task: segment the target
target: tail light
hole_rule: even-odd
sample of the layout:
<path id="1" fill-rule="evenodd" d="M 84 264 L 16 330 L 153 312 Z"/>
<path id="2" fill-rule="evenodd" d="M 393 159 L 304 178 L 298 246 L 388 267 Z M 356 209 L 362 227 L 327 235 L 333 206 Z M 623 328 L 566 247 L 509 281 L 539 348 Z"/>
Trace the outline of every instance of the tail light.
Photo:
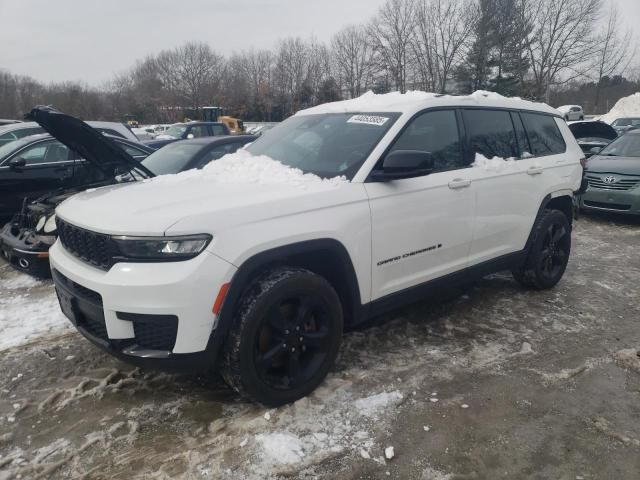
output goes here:
<path id="1" fill-rule="evenodd" d="M 582 157 L 580 160 L 580 163 L 583 169 L 586 168 L 587 161 L 586 157 Z"/>

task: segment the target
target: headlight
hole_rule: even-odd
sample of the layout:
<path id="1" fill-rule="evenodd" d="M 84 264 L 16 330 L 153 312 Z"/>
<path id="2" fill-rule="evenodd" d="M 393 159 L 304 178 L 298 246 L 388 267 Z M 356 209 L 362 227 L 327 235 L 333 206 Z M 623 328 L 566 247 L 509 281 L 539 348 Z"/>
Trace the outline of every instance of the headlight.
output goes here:
<path id="1" fill-rule="evenodd" d="M 47 233 L 51 233 L 55 231 L 56 229 L 56 221 L 55 223 L 56 218 L 55 214 L 49 217 L 46 221 L 44 225 L 44 232 Z"/>
<path id="2" fill-rule="evenodd" d="M 38 221 L 35 228 L 36 232 L 38 232 L 42 231 L 42 230 L 45 225 L 46 220 L 47 220 L 46 216 L 41 216 Z"/>
<path id="3" fill-rule="evenodd" d="M 204 250 L 211 240 L 213 236 L 206 234 L 193 235 L 176 237 L 133 237 L 123 236 L 113 237 L 123 260 L 136 260 L 140 261 L 151 260 L 165 261 L 190 259 L 198 255 Z"/>

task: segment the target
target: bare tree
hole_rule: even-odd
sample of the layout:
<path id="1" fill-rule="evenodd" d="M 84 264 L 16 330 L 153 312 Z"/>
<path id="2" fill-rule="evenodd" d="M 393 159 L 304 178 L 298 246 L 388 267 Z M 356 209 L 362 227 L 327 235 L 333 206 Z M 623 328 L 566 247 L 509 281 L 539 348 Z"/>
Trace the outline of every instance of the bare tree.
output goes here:
<path id="1" fill-rule="evenodd" d="M 570 81 L 584 75 L 597 47 L 597 42 L 593 33 L 602 5 L 602 0 L 522 0 L 524 6 L 523 13 L 526 17 L 532 19 L 533 27 L 528 43 L 528 47 L 533 80 L 533 95 L 539 98 L 544 97 L 548 102 L 549 90 L 552 85 Z"/>
<path id="2" fill-rule="evenodd" d="M 212 101 L 214 96 L 219 92 L 220 82 L 223 77 L 225 58 L 215 53 L 208 44 L 189 42 L 175 51 L 178 60 L 177 62 L 180 84 L 180 90 L 185 99 L 194 110 Z"/>
<path id="3" fill-rule="evenodd" d="M 365 27 L 352 25 L 345 28 L 336 34 L 331 41 L 331 49 L 338 79 L 340 84 L 346 88 L 351 98 L 359 96 L 365 92 L 371 84 L 371 79 L 373 71 L 373 49 L 370 44 Z"/>
<path id="4" fill-rule="evenodd" d="M 274 81 L 280 97 L 284 114 L 288 115 L 298 110 L 303 92 L 303 88 L 306 77 L 308 66 L 308 52 L 307 47 L 303 41 L 299 38 L 288 38 L 279 42 L 278 46 L 274 71 Z"/>
<path id="5" fill-rule="evenodd" d="M 476 9 L 474 4 L 466 0 L 421 0 L 417 6 L 416 36 L 413 41 L 413 45 L 416 62 L 423 78 L 423 84 L 428 88 L 444 93 L 447 88 L 447 83 L 451 76 L 454 69 L 465 57 L 470 46 L 470 40 L 474 27 Z"/>
<path id="6" fill-rule="evenodd" d="M 622 75 L 627 68 L 637 52 L 637 48 L 633 43 L 633 35 L 631 30 L 620 31 L 620 26 L 618 20 L 618 9 L 613 4 L 610 8 L 607 21 L 601 34 L 597 36 L 598 45 L 595 68 L 596 77 L 596 87 L 594 109 L 597 113 L 600 101 L 601 85 L 603 77 L 611 77 L 615 75 Z"/>
<path id="7" fill-rule="evenodd" d="M 378 68 L 387 70 L 394 80 L 396 88 L 402 93 L 406 92 L 409 62 L 410 44 L 414 35 L 416 0 L 387 0 L 368 27 L 368 32 L 377 57 Z"/>

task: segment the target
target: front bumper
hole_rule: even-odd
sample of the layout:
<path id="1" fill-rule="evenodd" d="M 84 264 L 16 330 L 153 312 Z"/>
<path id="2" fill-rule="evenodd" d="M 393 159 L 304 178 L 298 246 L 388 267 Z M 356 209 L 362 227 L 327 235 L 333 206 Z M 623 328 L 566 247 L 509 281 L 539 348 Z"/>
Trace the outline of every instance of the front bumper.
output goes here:
<path id="1" fill-rule="evenodd" d="M 41 241 L 37 241 L 38 236 L 29 229 L 25 228 L 18 228 L 9 223 L 0 230 L 0 255 L 6 259 L 10 264 L 20 271 L 42 278 L 47 278 L 50 276 L 49 262 L 49 252 L 50 244 Z"/>
<path id="2" fill-rule="evenodd" d="M 616 213 L 630 215 L 640 215 L 640 188 L 636 188 L 631 190 L 614 190 L 598 189 L 590 187 L 580 197 L 580 208 L 589 211 L 615 212 Z"/>
<path id="3" fill-rule="evenodd" d="M 50 250 L 50 259 L 54 282 L 63 312 L 83 335 L 95 344 L 112 354 L 128 362 L 152 368 L 189 370 L 210 368 L 216 357 L 210 346 L 216 319 L 211 309 L 220 288 L 231 279 L 236 270 L 233 265 L 206 251 L 195 258 L 184 262 L 154 263 L 118 263 L 106 272 L 91 266 L 68 253 L 58 241 Z"/>

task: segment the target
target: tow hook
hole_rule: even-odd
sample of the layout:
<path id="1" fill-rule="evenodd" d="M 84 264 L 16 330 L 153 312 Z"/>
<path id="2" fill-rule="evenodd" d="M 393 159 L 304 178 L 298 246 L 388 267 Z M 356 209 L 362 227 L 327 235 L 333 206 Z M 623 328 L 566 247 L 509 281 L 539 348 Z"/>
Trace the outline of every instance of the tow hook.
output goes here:
<path id="1" fill-rule="evenodd" d="M 30 262 L 24 258 L 20 258 L 18 261 L 18 265 L 22 268 L 24 269 L 28 269 L 30 266 Z"/>

